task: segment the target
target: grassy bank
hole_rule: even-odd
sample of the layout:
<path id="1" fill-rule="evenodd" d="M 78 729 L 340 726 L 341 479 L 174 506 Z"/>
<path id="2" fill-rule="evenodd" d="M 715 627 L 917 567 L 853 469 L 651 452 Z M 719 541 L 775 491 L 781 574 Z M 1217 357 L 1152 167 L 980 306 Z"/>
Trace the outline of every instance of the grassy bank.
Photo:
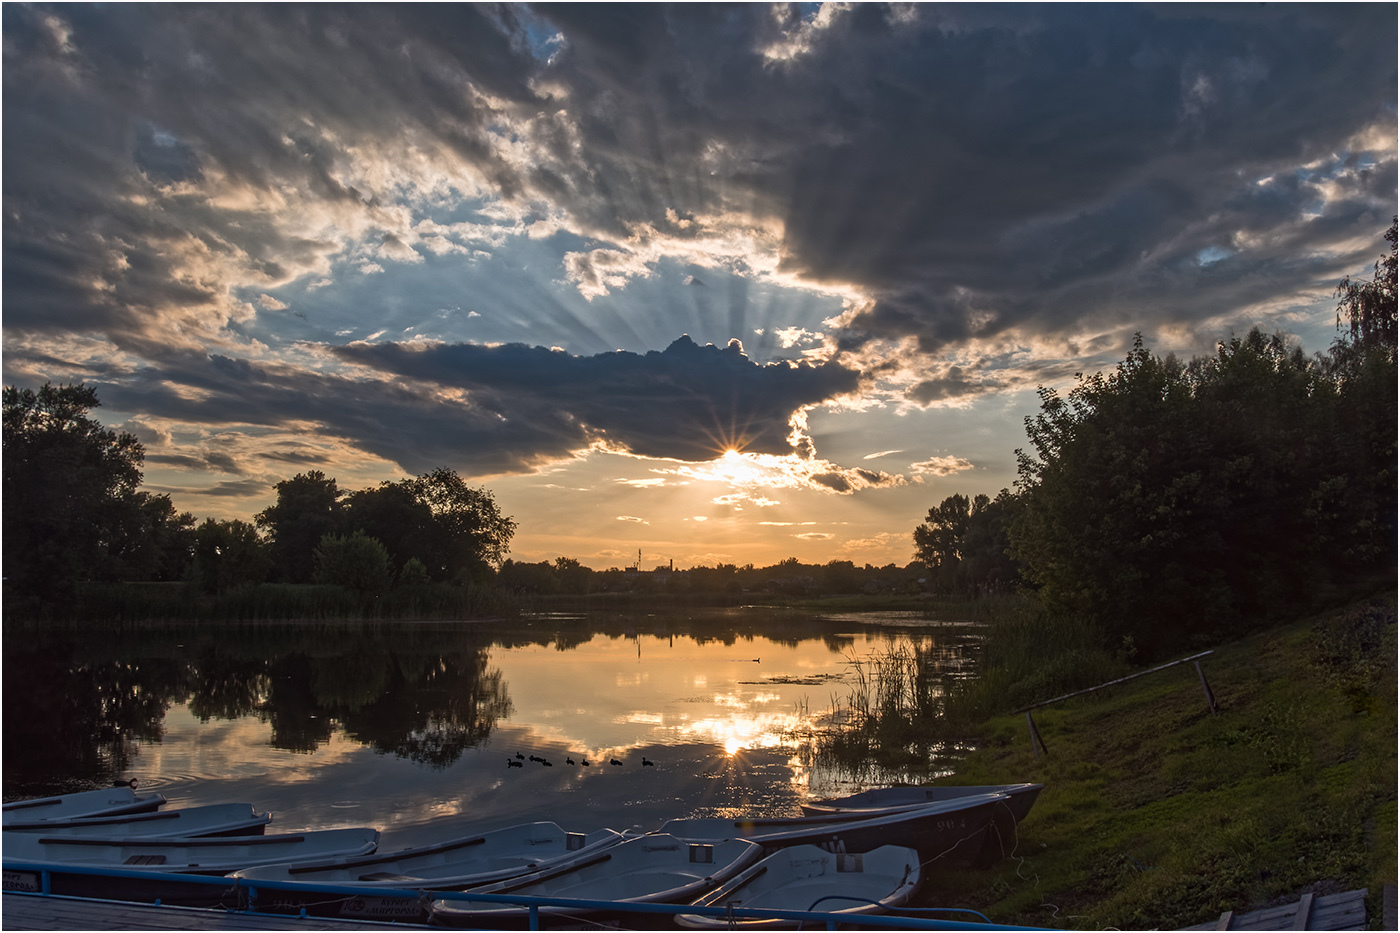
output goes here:
<path id="1" fill-rule="evenodd" d="M 1035 721 L 1049 749 L 1039 760 L 1033 753 L 1024 715 L 1000 715 L 987 721 L 982 746 L 962 763 L 954 783 L 1042 782 L 1046 788 L 1020 829 L 1013 856 L 987 872 L 937 873 L 925 898 L 941 906 L 976 908 L 998 922 L 1066 929 L 1172 929 L 1213 920 L 1226 910 L 1241 912 L 1301 897 L 1367 887 L 1370 928 L 1379 930 L 1382 885 L 1397 880 L 1396 598 L 1390 594 L 1222 646 L 1203 663 L 1220 710 L 1212 716 L 1193 667 L 1184 665 L 1035 711 Z"/>

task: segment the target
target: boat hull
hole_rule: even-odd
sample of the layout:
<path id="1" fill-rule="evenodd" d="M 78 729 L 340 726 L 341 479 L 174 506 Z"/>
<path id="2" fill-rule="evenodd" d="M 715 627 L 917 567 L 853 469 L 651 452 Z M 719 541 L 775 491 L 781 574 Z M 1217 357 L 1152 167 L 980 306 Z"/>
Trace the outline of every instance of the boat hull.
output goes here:
<path id="1" fill-rule="evenodd" d="M 803 804 L 801 808 L 806 815 L 831 815 L 854 810 L 885 809 L 893 807 L 915 806 L 991 793 L 999 793 L 1007 795 L 1012 814 L 1019 823 L 1028 813 L 1044 785 L 1034 783 L 977 786 L 899 787 L 883 788 L 845 797 Z"/>
<path id="2" fill-rule="evenodd" d="M 688 839 L 746 838 L 763 846 L 767 854 L 787 846 L 810 844 L 834 853 L 864 853 L 888 844 L 917 850 L 924 864 L 937 860 L 946 867 L 968 867 L 979 861 L 987 832 L 998 807 L 1005 806 L 1005 794 L 983 794 L 916 807 L 836 814 L 828 816 L 762 820 L 732 820 L 714 819 L 674 820 L 662 825 L 659 831 Z"/>
<path id="3" fill-rule="evenodd" d="M 802 805 L 803 812 L 815 816 L 854 816 L 892 810 L 898 810 L 995 793 L 1007 795 L 1004 803 L 994 810 L 981 850 L 971 864 L 975 868 L 985 868 L 1012 854 L 1016 849 L 1017 826 L 1029 812 L 1044 785 L 1034 783 L 1005 785 L 925 787 L 899 787 L 874 790 L 842 798 Z"/>
<path id="4" fill-rule="evenodd" d="M 809 911 L 857 916 L 881 913 L 908 903 L 918 890 L 922 877 L 918 851 L 908 848 L 887 845 L 863 854 L 834 854 L 810 845 L 791 846 L 768 856 L 719 889 L 695 901 L 693 906 Z M 676 924 L 689 929 L 773 929 L 799 927 L 800 921 L 777 918 L 753 918 L 683 914 L 675 917 Z"/>

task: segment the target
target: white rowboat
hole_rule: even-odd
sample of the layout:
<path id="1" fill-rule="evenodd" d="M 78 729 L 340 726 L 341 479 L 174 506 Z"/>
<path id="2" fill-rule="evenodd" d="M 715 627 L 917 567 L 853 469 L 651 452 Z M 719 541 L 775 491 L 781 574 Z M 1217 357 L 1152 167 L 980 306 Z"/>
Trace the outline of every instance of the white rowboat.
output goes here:
<path id="1" fill-rule="evenodd" d="M 11 863 L 42 863 L 68 868 L 129 868 L 147 872 L 177 872 L 221 875 L 258 865 L 373 853 L 378 843 L 379 831 L 371 828 L 350 828 L 299 833 L 253 836 L 155 838 L 151 839 L 48 835 L 40 833 L 6 833 L 3 843 L 3 856 L 7 869 Z"/>
<path id="2" fill-rule="evenodd" d="M 586 834 L 567 832 L 553 822 L 533 822 L 418 847 L 361 857 L 343 858 L 290 865 L 269 865 L 238 872 L 236 876 L 252 880 L 343 885 L 371 888 L 454 889 L 489 883 L 543 869 L 564 860 L 575 860 L 621 842 L 624 837 L 616 831 L 605 829 Z"/>
<path id="3" fill-rule="evenodd" d="M 155 812 L 94 817 L 75 817 L 65 820 L 41 820 L 7 822 L 4 827 L 5 833 L 40 832 L 53 836 L 98 835 L 111 839 L 117 838 L 196 837 L 231 835 L 262 835 L 272 818 L 271 813 L 259 813 L 249 804 L 222 804 L 191 808 L 159 810 Z"/>
<path id="4" fill-rule="evenodd" d="M 159 793 L 138 796 L 131 787 L 123 786 L 56 796 L 15 801 L 3 804 L 2 825 L 8 828 L 12 822 L 32 822 L 38 820 L 63 820 L 81 817 L 106 816 L 154 811 L 168 801 Z"/>
<path id="5" fill-rule="evenodd" d="M 600 900 L 629 903 L 685 903 L 731 878 L 761 856 L 761 847 L 742 839 L 711 843 L 690 843 L 668 835 L 650 834 L 636 837 L 585 858 L 495 884 L 471 889 L 468 894 L 484 893 Z M 433 923 L 473 926 L 489 921 L 517 920 L 526 916 L 526 908 L 507 904 L 454 899 L 433 901 L 431 910 Z M 582 912 L 573 909 L 540 907 L 540 914 L 564 912 L 572 916 Z"/>
<path id="6" fill-rule="evenodd" d="M 695 901 L 694 906 L 776 909 L 857 915 L 879 913 L 906 904 L 917 891 L 922 879 L 918 852 L 906 847 L 884 846 L 867 853 L 829 853 L 812 845 L 788 847 L 768 856 L 725 885 Z M 777 918 L 748 918 L 683 914 L 675 917 L 676 924 L 691 929 L 770 929 L 798 927 L 800 921 Z"/>

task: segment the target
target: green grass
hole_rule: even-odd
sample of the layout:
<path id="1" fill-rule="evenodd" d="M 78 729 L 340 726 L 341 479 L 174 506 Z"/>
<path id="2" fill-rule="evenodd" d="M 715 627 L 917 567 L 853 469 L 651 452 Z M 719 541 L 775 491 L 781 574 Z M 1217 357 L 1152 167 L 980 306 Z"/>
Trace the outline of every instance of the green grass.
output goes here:
<path id="1" fill-rule="evenodd" d="M 1395 594 L 1221 646 L 1203 664 L 1220 709 L 1212 716 L 1193 666 L 1183 665 L 1033 712 L 1049 753 L 1038 760 L 1032 751 L 1024 715 L 1001 715 L 987 720 L 982 746 L 963 761 L 951 783 L 974 784 L 1038 781 L 1046 787 L 1019 831 L 1015 854 L 988 872 L 939 872 L 920 899 L 940 906 L 976 908 L 998 922 L 1076 929 L 1172 929 L 1210 921 L 1226 910 L 1243 912 L 1295 899 L 1307 891 L 1323 894 L 1366 887 L 1371 929 L 1379 928 L 1382 885 L 1396 881 L 1396 653 Z"/>

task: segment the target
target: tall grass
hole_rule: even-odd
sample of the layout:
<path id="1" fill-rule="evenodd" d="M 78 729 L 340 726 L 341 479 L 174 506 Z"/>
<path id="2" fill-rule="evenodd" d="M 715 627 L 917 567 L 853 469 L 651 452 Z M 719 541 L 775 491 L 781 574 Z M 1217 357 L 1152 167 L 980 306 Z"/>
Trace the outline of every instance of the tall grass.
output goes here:
<path id="1" fill-rule="evenodd" d="M 1101 631 L 1083 619 L 1050 614 L 1028 600 L 1005 603 L 983 628 L 983 636 L 975 652 L 975 674 L 954 683 L 944 700 L 944 715 L 965 723 L 981 722 L 994 715 L 1115 679 L 1130 673 L 1130 645 L 1113 652 L 1104 647 Z"/>
<path id="2" fill-rule="evenodd" d="M 935 773 L 950 766 L 990 717 L 1033 703 L 1121 677 L 1132 669 L 1124 651 L 1113 653 L 1103 647 L 1099 631 L 1082 620 L 1050 615 L 1025 598 L 1002 598 L 974 606 L 960 606 L 965 620 L 971 617 L 979 637 L 959 644 L 947 636 L 895 643 L 866 658 L 850 657 L 847 694 L 832 699 L 830 711 L 822 718 L 823 725 L 801 738 L 814 763 L 858 783 L 873 778 L 872 770 Z M 950 631 L 967 632 L 969 627 L 948 625 Z"/>

